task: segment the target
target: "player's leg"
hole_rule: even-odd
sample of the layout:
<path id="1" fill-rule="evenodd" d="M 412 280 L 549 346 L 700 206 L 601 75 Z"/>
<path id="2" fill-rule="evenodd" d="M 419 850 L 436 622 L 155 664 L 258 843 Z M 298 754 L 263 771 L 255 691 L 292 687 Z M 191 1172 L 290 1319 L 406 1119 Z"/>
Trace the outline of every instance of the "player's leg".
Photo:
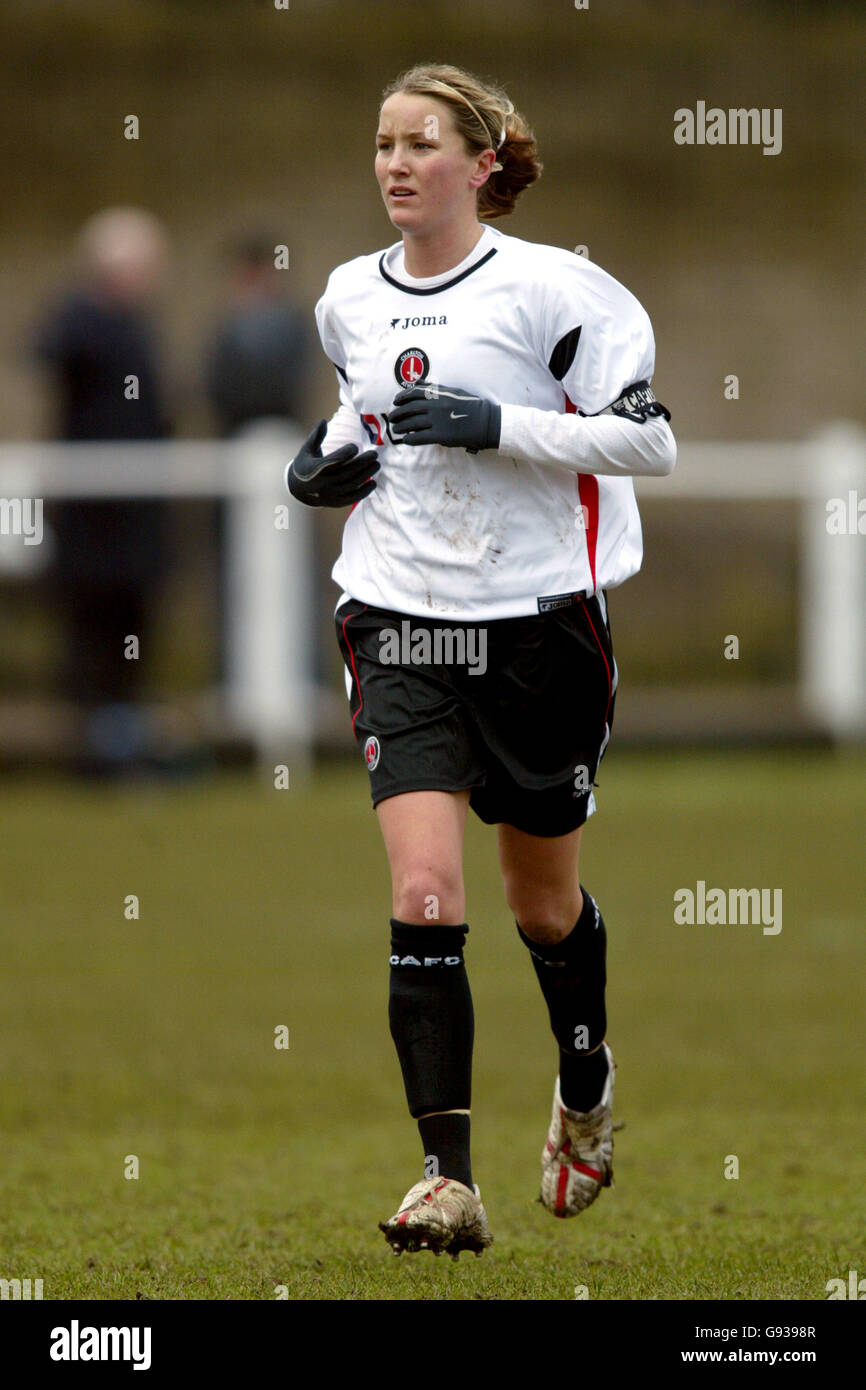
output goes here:
<path id="1" fill-rule="evenodd" d="M 464 1248 L 479 1251 L 490 1243 L 484 1211 L 472 1181 L 469 1150 L 469 1119 L 474 1018 L 462 952 L 466 934 L 462 857 L 469 788 L 484 781 L 485 769 L 454 682 L 452 667 L 385 660 L 382 638 L 398 630 L 406 615 L 370 606 L 345 596 L 336 607 L 334 624 L 345 665 L 354 734 L 363 751 L 392 874 L 389 1021 L 402 1071 L 410 1113 L 419 1124 L 428 1176 L 414 1186 L 394 1216 L 380 1226 L 395 1251 L 425 1247 L 456 1255 Z"/>
<path id="2" fill-rule="evenodd" d="M 401 1065 L 410 1113 L 417 1120 L 425 1150 L 425 1177 L 452 1177 L 472 1188 L 469 1148 L 469 1121 L 474 1014 L 462 951 L 466 933 L 462 859 L 469 792 L 416 791 L 390 797 L 376 807 L 392 876 L 392 900 L 389 1022 Z"/>
<path id="3" fill-rule="evenodd" d="M 606 931 L 594 899 L 580 886 L 578 862 L 582 826 L 559 837 L 537 837 L 502 823 L 498 828 L 500 862 L 506 898 L 530 954 L 549 1012 L 551 1027 L 559 1045 L 559 1074 L 554 1097 L 553 1118 L 543 1158 L 542 1200 L 556 1215 L 572 1215 L 588 1206 L 612 1177 L 612 1058 L 605 1041 Z"/>
<path id="4" fill-rule="evenodd" d="M 506 897 L 524 943 L 528 946 L 549 1010 L 552 1030 L 560 1045 L 560 1074 L 563 1102 L 568 1108 L 588 1112 L 600 1099 L 607 1074 L 607 1059 L 602 1045 L 605 1035 L 606 935 L 604 923 L 592 898 L 580 887 L 578 862 L 582 826 L 562 837 L 547 838 L 530 835 L 509 825 L 501 824 L 498 829 L 500 863 Z"/>
<path id="5" fill-rule="evenodd" d="M 395 1250 L 427 1247 L 457 1255 L 461 1249 L 481 1249 L 490 1242 L 484 1211 L 473 1185 L 470 1158 L 471 1072 L 475 1016 L 462 952 L 466 934 L 462 856 L 469 792 L 413 791 L 379 801 L 377 809 L 392 876 L 392 899 L 389 1020 L 402 1071 L 409 1110 L 418 1125 L 425 1155 L 425 1179 L 411 1189 L 397 1214 L 381 1226 Z"/>
<path id="6" fill-rule="evenodd" d="M 426 926 L 432 921 L 462 923 L 465 912 L 465 892 L 463 880 L 463 844 L 469 797 L 466 792 L 414 791 L 388 797 L 378 803 L 376 810 L 391 871 L 393 915 L 400 920 Z"/>

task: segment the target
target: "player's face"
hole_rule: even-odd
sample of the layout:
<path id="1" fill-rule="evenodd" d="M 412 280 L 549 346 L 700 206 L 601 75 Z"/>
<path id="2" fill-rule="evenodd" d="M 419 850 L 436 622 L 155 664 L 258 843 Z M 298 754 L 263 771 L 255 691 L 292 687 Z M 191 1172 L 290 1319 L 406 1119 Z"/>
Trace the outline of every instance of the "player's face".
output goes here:
<path id="1" fill-rule="evenodd" d="M 381 108 L 377 135 L 376 174 L 388 214 L 394 226 L 407 233 L 426 235 L 442 227 L 456 217 L 475 214 L 477 190 L 485 181 L 495 157 L 491 149 L 478 156 L 467 153 L 463 139 L 455 127 L 450 109 L 446 104 L 429 97 L 397 92 L 387 99 Z"/>

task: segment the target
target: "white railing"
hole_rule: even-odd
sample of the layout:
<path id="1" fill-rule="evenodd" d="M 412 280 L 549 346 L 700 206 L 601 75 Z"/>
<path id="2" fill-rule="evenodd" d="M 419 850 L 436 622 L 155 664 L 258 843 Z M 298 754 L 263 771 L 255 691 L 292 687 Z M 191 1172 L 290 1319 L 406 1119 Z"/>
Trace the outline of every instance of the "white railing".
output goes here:
<path id="1" fill-rule="evenodd" d="M 303 442 L 303 433 L 269 420 L 230 441 L 78 444 L 7 443 L 0 446 L 0 498 L 40 498 L 46 501 L 64 498 L 153 497 L 183 499 L 224 497 L 230 506 L 226 540 L 228 573 L 228 661 L 226 709 L 237 729 L 253 738 L 262 758 L 282 762 L 290 752 L 294 770 L 308 760 L 312 746 L 317 694 L 311 679 L 313 590 L 311 511 L 294 500 L 283 487 L 283 470 Z M 13 541 L 19 566 L 37 558 L 17 536 L 3 539 L 9 571 Z M 287 508 L 288 527 L 279 527 L 276 508 Z"/>
<path id="2" fill-rule="evenodd" d="M 229 574 L 229 660 L 227 708 L 238 729 L 253 738 L 263 760 L 283 761 L 289 747 L 296 765 L 308 759 L 314 735 L 318 694 L 311 677 L 314 598 L 311 513 L 283 490 L 283 470 L 304 439 L 301 431 L 268 421 L 233 441 L 85 444 L 8 443 L 0 445 L 0 507 L 4 499 L 94 497 L 226 498 L 231 506 L 227 539 Z M 815 727 L 840 740 L 866 738 L 866 433 L 845 421 L 825 427 L 808 442 L 680 442 L 677 469 L 668 479 L 637 480 L 637 496 L 673 502 L 684 499 L 740 501 L 790 499 L 800 501 L 802 572 L 798 642 L 802 707 Z M 28 561 L 21 536 L 0 536 L 0 559 L 7 571 Z M 855 524 L 847 534 L 832 534 L 827 506 L 834 499 L 844 503 Z M 276 508 L 287 508 L 288 527 L 278 526 Z M 863 501 L 862 535 L 856 527 L 858 502 Z"/>
<path id="3" fill-rule="evenodd" d="M 845 421 L 826 425 L 809 440 L 788 443 L 688 442 L 679 444 L 675 473 L 666 479 L 637 480 L 637 496 L 670 499 L 743 501 L 794 500 L 800 502 L 800 535 L 801 563 L 798 643 L 800 696 L 804 712 L 815 727 L 838 740 L 866 738 L 866 432 L 858 425 Z M 828 506 L 836 501 L 855 517 L 854 529 L 845 534 L 833 533 Z M 858 530 L 856 524 L 858 502 L 862 504 Z"/>

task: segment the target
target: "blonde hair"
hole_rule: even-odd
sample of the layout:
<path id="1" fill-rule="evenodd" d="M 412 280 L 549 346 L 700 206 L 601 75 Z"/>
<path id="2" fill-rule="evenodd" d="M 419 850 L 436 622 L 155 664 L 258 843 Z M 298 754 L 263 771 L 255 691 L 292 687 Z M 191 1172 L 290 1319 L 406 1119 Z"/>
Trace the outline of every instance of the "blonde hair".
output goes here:
<path id="1" fill-rule="evenodd" d="M 468 153 L 478 153 L 493 147 L 497 156 L 489 178 L 478 190 L 478 216 L 489 219 L 510 214 L 520 193 L 541 176 L 543 165 L 538 159 L 535 137 L 527 122 L 500 86 L 482 79 L 464 69 L 444 64 L 421 64 L 406 70 L 383 90 L 382 103 L 396 93 L 432 96 L 450 106 L 456 129 L 463 137 Z"/>

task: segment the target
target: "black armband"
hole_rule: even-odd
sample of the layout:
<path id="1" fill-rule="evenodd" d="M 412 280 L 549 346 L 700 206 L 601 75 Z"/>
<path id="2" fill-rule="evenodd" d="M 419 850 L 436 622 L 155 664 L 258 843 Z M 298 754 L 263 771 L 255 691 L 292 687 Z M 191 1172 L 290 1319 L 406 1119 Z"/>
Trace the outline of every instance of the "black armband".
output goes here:
<path id="1" fill-rule="evenodd" d="M 643 424 L 649 417 L 663 416 L 668 422 L 671 418 L 670 411 L 657 400 L 647 380 L 642 380 L 630 385 L 615 402 L 595 414 L 613 414 Z M 586 416 L 586 412 L 580 411 L 579 414 Z"/>

